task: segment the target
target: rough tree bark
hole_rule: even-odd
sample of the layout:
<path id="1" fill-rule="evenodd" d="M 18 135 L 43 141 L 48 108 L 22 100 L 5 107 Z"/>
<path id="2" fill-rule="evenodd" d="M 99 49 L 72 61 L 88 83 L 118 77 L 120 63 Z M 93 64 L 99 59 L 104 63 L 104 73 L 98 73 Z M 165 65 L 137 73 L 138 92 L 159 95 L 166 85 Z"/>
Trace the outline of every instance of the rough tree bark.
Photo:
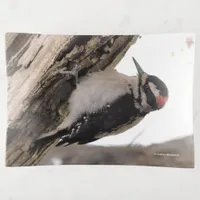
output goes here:
<path id="1" fill-rule="evenodd" d="M 80 67 L 79 76 L 84 76 L 88 73 L 109 68 L 114 68 L 124 55 L 131 45 L 135 43 L 138 38 L 138 35 L 132 36 L 71 36 L 48 35 L 13 33 L 8 33 L 5 38 L 6 44 L 7 73 L 8 79 L 8 117 L 7 140 L 6 166 L 22 166 L 37 165 L 41 158 L 53 147 L 53 143 L 45 146 L 39 151 L 33 151 L 34 147 L 34 141 L 40 134 L 53 129 L 67 116 L 67 101 L 74 88 L 74 80 L 69 76 L 58 73 L 58 69 L 63 68 L 69 70 L 74 69 L 76 65 Z"/>

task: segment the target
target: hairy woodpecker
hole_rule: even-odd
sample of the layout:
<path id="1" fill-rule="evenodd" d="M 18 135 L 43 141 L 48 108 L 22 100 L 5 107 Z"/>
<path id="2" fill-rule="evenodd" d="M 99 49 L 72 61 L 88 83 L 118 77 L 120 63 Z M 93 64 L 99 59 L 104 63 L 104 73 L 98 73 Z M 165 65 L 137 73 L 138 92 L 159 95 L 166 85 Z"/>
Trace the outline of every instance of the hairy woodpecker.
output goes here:
<path id="1" fill-rule="evenodd" d="M 48 141 L 56 140 L 56 146 L 66 146 L 74 143 L 81 144 L 89 143 L 104 137 L 121 133 L 134 126 L 140 122 L 146 115 L 153 111 L 162 109 L 168 100 L 168 89 L 165 83 L 160 79 L 154 75 L 150 75 L 144 72 L 134 57 L 132 57 L 138 72 L 138 76 L 128 76 L 120 73 L 115 70 L 109 70 L 92 73 L 80 79 L 75 90 L 72 93 L 69 99 L 69 114 L 57 128 L 57 129 L 41 135 L 37 141 L 50 142 Z"/>

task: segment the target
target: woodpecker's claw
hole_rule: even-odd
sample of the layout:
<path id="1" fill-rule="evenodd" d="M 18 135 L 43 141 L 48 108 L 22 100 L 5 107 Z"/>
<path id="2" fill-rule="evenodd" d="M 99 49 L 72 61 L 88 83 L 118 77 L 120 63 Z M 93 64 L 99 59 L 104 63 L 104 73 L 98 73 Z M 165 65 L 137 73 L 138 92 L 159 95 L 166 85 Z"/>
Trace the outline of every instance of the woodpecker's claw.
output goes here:
<path id="1" fill-rule="evenodd" d="M 72 71 L 65 70 L 64 68 L 58 69 L 57 68 L 58 73 L 68 75 L 69 77 L 69 75 L 74 77 L 75 79 L 75 85 L 79 84 L 79 82 L 78 75 L 81 68 L 77 65 L 79 64 L 76 64 Z"/>
<path id="2" fill-rule="evenodd" d="M 75 77 L 76 86 L 79 82 L 78 77 L 78 72 L 76 71 L 68 71 L 63 69 L 59 69 L 58 72 L 61 74 L 71 75 L 71 76 Z"/>

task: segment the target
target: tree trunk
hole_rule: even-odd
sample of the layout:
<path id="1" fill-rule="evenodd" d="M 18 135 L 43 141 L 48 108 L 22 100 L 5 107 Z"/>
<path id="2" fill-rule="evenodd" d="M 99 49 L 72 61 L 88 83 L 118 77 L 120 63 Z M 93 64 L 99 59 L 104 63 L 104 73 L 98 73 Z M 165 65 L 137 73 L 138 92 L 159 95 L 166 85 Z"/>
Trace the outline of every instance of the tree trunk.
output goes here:
<path id="1" fill-rule="evenodd" d="M 63 69 L 70 70 L 75 69 L 76 66 L 80 67 L 79 77 L 84 76 L 89 73 L 108 68 L 114 68 L 124 55 L 131 45 L 135 43 L 138 37 L 137 35 L 133 36 L 70 36 L 48 35 L 33 34 L 11 33 L 6 33 L 6 53 L 7 65 L 8 87 L 8 118 L 7 139 L 6 166 L 20 166 L 37 165 L 43 156 L 53 147 L 53 143 L 46 145 L 39 151 L 34 151 L 34 141 L 41 134 L 57 127 L 68 113 L 67 106 L 67 101 L 71 93 L 75 87 L 73 78 L 60 73 L 58 69 Z"/>

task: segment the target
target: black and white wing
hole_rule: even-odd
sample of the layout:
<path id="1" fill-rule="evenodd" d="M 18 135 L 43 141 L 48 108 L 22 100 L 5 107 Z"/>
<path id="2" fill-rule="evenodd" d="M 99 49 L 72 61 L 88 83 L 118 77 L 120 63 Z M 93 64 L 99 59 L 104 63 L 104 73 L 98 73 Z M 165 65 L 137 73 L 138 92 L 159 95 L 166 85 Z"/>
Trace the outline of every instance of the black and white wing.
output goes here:
<path id="1" fill-rule="evenodd" d="M 139 109 L 135 107 L 133 96 L 131 94 L 127 94 L 122 96 L 117 99 L 111 104 L 105 105 L 102 109 L 92 113 L 85 113 L 75 122 L 70 126 L 70 129 L 66 129 L 61 131 L 57 134 L 60 139 L 56 146 L 64 145 L 69 145 L 74 143 L 81 144 L 85 144 L 99 139 L 103 137 L 118 133 L 125 131 L 124 126 L 130 125 L 134 123 L 139 118 L 143 118 L 145 115 L 145 113 L 140 113 Z"/>

